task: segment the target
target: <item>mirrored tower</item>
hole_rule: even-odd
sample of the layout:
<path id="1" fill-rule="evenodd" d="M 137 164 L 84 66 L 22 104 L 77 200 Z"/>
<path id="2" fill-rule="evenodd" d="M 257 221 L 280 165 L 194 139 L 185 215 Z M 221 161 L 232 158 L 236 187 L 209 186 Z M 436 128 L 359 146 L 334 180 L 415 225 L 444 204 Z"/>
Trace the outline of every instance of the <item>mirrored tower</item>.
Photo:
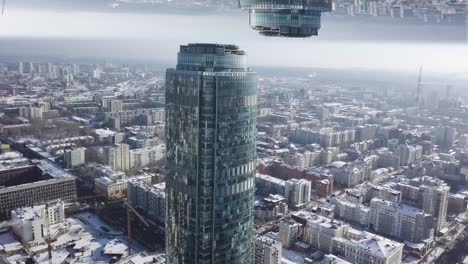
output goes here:
<path id="1" fill-rule="evenodd" d="M 240 8 L 249 10 L 249 23 L 252 29 L 256 30 L 261 34 L 267 36 L 298 37 L 309 37 L 317 34 L 321 26 L 321 12 L 330 12 L 332 9 L 332 0 L 239 0 Z"/>
<path id="2" fill-rule="evenodd" d="M 254 180 L 256 165 L 256 145 L 257 92 L 256 75 L 247 68 L 246 53 L 233 45 L 207 44 L 189 44 L 180 47 L 176 69 L 168 69 L 166 73 L 166 134 L 168 173 L 166 180 L 167 210 L 166 225 L 166 251 L 167 263 L 175 264 L 180 263 L 253 263 L 253 222 Z"/>

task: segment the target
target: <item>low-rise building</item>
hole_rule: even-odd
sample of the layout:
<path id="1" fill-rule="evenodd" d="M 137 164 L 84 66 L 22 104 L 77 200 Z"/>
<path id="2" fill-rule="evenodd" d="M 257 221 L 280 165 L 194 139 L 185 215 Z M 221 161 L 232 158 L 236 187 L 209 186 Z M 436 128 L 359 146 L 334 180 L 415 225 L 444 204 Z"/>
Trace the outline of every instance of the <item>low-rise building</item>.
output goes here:
<path id="1" fill-rule="evenodd" d="M 106 176 L 98 178 L 95 179 L 95 192 L 103 195 L 109 198 L 116 198 L 123 197 L 127 193 L 128 181 L 131 179 L 137 179 L 148 184 L 151 183 L 151 176 L 144 176 L 129 178 L 114 178 L 112 179 Z"/>
<path id="2" fill-rule="evenodd" d="M 65 222 L 64 203 L 59 201 L 60 202 L 53 202 L 37 206 L 19 208 L 11 212 L 13 232 L 16 234 L 23 244 L 30 243 L 34 245 L 44 242 L 46 237 L 52 235 L 48 233 L 52 226 Z"/>
<path id="3" fill-rule="evenodd" d="M 344 258 L 352 263 L 367 264 L 373 264 L 377 263 L 382 264 L 400 264 L 401 262 L 404 245 L 400 243 L 366 232 L 357 232 L 356 236 L 352 238 L 334 238 L 334 254 Z"/>
<path id="4" fill-rule="evenodd" d="M 28 166 L 33 170 L 27 170 L 23 172 L 16 172 L 8 177 L 13 180 L 9 183 L 1 184 L 7 187 L 0 188 L 0 218 L 8 217 L 13 209 L 28 206 L 36 205 L 39 203 L 51 201 L 59 199 L 65 202 L 71 202 L 76 200 L 77 196 L 76 177 L 70 173 L 57 166 L 53 163 L 47 160 L 36 162 L 33 166 Z M 18 184 L 9 184 L 11 183 L 20 183 Z M 11 168 L 6 171 L 11 170 Z"/>
<path id="5" fill-rule="evenodd" d="M 338 237 L 344 237 L 349 228 L 349 225 L 343 223 L 343 222 L 315 214 L 310 213 L 308 218 L 306 226 L 304 229 L 304 241 L 309 244 L 315 248 L 327 253 L 333 252 L 334 245 L 333 238 Z"/>
<path id="6" fill-rule="evenodd" d="M 270 221 L 278 218 L 288 213 L 288 207 L 286 199 L 283 196 L 271 194 L 267 197 L 262 199 L 262 200 L 255 203 L 255 218 L 264 221 Z"/>

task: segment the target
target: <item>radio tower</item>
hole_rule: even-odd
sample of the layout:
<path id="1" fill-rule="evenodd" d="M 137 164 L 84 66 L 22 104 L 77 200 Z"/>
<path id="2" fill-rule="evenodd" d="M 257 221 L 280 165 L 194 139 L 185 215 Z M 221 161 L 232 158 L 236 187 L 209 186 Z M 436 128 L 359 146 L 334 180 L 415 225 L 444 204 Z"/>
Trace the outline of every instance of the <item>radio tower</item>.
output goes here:
<path id="1" fill-rule="evenodd" d="M 418 109 L 421 109 L 422 100 L 421 96 L 422 90 L 422 67 L 421 65 L 420 69 L 418 81 L 416 95 L 417 105 Z"/>

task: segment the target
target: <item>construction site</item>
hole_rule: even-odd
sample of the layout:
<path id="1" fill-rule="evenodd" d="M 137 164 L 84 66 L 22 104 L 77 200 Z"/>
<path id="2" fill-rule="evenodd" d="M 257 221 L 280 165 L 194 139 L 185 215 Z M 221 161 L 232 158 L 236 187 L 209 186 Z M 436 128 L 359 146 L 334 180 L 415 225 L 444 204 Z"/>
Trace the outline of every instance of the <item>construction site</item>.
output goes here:
<path id="1" fill-rule="evenodd" d="M 61 221 L 51 224 L 42 224 L 42 237 L 24 237 L 18 231 L 17 225 L 24 225 L 24 221 L 35 226 L 36 220 L 40 215 L 36 207 L 22 211 L 18 218 L 13 219 L 0 225 L 0 254 L 4 256 L 0 263 L 133 263 L 134 258 L 142 261 L 146 259 L 153 263 L 164 263 L 165 259 L 162 253 L 164 248 L 164 232 L 157 224 L 147 220 L 125 200 L 111 201 L 105 205 L 92 206 L 68 216 Z M 138 238 L 135 242 L 133 238 Z"/>

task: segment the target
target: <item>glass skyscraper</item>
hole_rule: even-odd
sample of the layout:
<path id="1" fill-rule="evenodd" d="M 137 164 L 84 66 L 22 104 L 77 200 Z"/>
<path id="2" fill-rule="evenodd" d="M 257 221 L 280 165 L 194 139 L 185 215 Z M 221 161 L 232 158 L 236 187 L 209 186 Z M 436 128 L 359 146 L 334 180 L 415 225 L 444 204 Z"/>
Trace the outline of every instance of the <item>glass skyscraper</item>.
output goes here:
<path id="1" fill-rule="evenodd" d="M 330 12 L 332 8 L 332 0 L 239 0 L 239 4 L 241 8 L 249 10 L 249 23 L 252 28 L 261 34 L 267 36 L 302 37 L 309 37 L 317 34 L 321 26 L 321 12 Z"/>
<path id="2" fill-rule="evenodd" d="M 236 46 L 215 44 L 189 44 L 180 47 L 176 69 L 168 69 L 166 73 L 166 134 L 168 173 L 166 179 L 167 209 L 166 228 L 166 251 L 167 263 L 175 264 L 180 263 L 253 263 L 253 221 L 254 181 L 256 166 L 256 138 L 257 94 L 256 75 L 247 68 L 246 54 Z"/>

